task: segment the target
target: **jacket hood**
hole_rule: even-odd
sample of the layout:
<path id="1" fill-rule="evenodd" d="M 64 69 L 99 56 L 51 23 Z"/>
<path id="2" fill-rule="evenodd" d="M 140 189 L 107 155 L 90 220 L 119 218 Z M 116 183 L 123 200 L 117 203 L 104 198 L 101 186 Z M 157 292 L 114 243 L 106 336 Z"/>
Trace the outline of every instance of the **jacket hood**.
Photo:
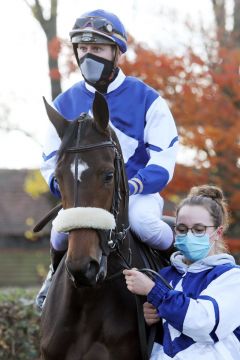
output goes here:
<path id="1" fill-rule="evenodd" d="M 193 273 L 202 271 L 210 269 L 218 265 L 223 265 L 227 264 L 236 265 L 236 263 L 234 257 L 228 254 L 224 253 L 213 255 L 197 261 L 189 265 L 184 262 L 185 259 L 181 252 L 177 251 L 172 254 L 170 259 L 171 263 L 171 265 L 175 267 L 179 273 L 193 272 Z"/>

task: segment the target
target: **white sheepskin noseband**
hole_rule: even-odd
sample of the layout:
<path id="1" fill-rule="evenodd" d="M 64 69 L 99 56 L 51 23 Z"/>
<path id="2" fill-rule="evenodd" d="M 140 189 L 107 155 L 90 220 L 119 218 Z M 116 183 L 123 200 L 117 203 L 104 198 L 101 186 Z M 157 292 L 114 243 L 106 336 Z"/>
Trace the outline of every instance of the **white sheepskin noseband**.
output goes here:
<path id="1" fill-rule="evenodd" d="M 52 222 L 54 229 L 58 232 L 67 232 L 73 229 L 84 228 L 92 228 L 97 229 L 110 230 L 114 229 L 116 225 L 114 217 L 111 213 L 106 210 L 100 208 L 90 207 L 77 207 L 75 208 L 63 209 L 59 211 L 58 215 Z"/>

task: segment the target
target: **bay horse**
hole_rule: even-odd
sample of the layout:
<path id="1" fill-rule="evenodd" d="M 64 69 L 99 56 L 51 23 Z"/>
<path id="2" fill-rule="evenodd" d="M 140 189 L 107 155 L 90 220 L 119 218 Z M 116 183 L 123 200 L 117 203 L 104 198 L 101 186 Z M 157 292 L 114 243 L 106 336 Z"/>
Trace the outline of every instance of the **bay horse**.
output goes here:
<path id="1" fill-rule="evenodd" d="M 47 113 L 62 142 L 59 151 L 55 174 L 60 188 L 63 208 L 53 222 L 53 226 L 59 231 L 69 232 L 68 249 L 54 276 L 41 316 L 41 334 L 40 347 L 42 360 L 135 360 L 146 359 L 142 353 L 138 325 L 137 305 L 135 296 L 128 291 L 122 273 L 125 267 L 146 267 L 146 256 L 140 248 L 147 246 L 135 241 L 129 229 L 128 218 L 128 186 L 121 149 L 116 135 L 109 125 L 109 113 L 107 104 L 103 96 L 96 92 L 93 104 L 93 117 L 83 113 L 74 121 L 67 121 L 45 101 Z M 155 257 L 158 269 L 166 264 L 159 254 L 149 249 L 149 253 Z M 142 297 L 141 304 L 147 300 Z"/>

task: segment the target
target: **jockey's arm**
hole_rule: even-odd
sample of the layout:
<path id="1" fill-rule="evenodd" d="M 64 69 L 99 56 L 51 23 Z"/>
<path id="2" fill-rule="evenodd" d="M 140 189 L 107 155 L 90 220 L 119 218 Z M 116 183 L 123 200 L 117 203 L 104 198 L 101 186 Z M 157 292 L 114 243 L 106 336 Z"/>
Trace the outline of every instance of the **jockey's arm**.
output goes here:
<path id="1" fill-rule="evenodd" d="M 178 138 L 177 131 L 173 117 L 166 103 L 166 101 L 159 96 L 153 103 L 147 112 L 146 117 L 146 124 L 144 132 L 144 139 L 150 158 L 145 168 L 139 170 L 133 178 L 129 180 L 130 195 L 139 193 L 146 194 L 159 192 L 165 188 L 172 178 L 176 161 L 177 150 L 178 146 Z"/>

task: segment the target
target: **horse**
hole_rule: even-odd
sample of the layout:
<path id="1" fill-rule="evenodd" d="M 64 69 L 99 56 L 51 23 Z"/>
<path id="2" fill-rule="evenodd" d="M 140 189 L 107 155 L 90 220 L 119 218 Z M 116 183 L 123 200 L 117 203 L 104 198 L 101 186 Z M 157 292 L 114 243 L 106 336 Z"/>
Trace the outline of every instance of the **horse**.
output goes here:
<path id="1" fill-rule="evenodd" d="M 61 140 L 55 174 L 60 188 L 63 208 L 52 223 L 58 231 L 68 232 L 68 249 L 55 274 L 41 316 L 41 331 L 40 348 L 42 360 L 136 360 L 149 358 L 143 352 L 138 323 L 139 301 L 127 289 L 122 272 L 124 268 L 154 266 L 158 269 L 166 265 L 165 259 L 158 253 L 135 239 L 129 228 L 128 217 L 128 186 L 121 148 L 114 130 L 109 125 L 109 110 L 103 95 L 96 92 L 93 104 L 93 117 L 83 113 L 74 121 L 67 121 L 45 101 L 47 113 Z M 140 297 L 140 306 L 147 299 Z"/>

